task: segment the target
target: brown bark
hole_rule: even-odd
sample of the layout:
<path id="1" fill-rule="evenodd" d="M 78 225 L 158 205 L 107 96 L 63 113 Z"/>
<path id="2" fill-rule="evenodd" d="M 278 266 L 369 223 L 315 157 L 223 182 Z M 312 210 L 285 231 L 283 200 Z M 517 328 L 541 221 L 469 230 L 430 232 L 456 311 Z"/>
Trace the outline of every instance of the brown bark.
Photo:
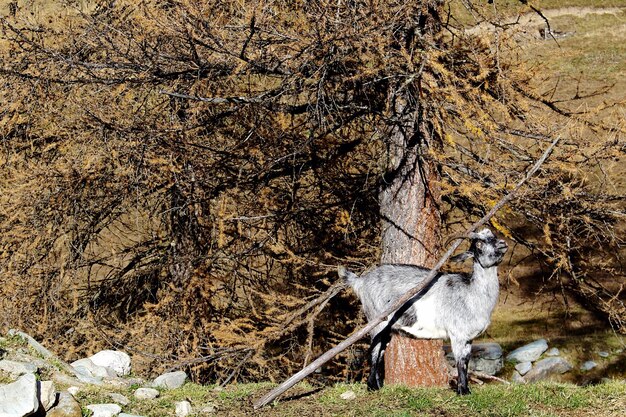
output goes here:
<path id="1" fill-rule="evenodd" d="M 441 340 L 422 340 L 394 334 L 385 351 L 385 384 L 400 384 L 408 386 L 430 387 L 435 386 L 446 386 L 449 380 L 448 373 L 445 363 L 444 353 Z"/>
<path id="2" fill-rule="evenodd" d="M 390 136 L 390 170 L 394 175 L 389 184 L 380 191 L 380 208 L 383 219 L 381 264 L 413 264 L 432 267 L 436 261 L 440 243 L 439 230 L 441 223 L 438 207 L 440 202 L 439 177 L 436 167 L 420 158 L 420 154 L 426 152 L 429 145 L 427 130 L 417 124 L 417 110 L 408 113 L 403 102 L 394 105 L 397 114 L 404 114 L 403 126 L 394 128 Z M 418 340 L 397 334 L 393 334 L 385 352 L 385 384 L 403 384 L 409 386 L 443 386 L 448 384 L 448 375 L 444 360 L 441 340 Z M 415 135 L 420 135 L 420 139 L 415 144 Z"/>

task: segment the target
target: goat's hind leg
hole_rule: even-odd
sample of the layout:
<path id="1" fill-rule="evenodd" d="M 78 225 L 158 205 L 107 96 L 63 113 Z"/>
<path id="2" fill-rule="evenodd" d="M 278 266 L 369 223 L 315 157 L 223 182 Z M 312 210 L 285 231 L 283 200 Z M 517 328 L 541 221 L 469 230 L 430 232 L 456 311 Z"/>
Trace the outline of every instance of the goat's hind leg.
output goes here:
<path id="1" fill-rule="evenodd" d="M 372 340 L 370 349 L 371 359 L 371 369 L 367 384 L 369 390 L 377 390 L 383 387 L 384 381 L 384 354 L 386 347 L 390 340 L 390 329 L 387 323 L 383 322 L 372 331 Z"/>
<path id="2" fill-rule="evenodd" d="M 452 348 L 457 368 L 458 377 L 457 380 L 457 394 L 462 395 L 466 395 L 471 393 L 468 384 L 468 366 L 471 354 L 471 342 L 463 340 L 459 341 L 451 340 Z"/>

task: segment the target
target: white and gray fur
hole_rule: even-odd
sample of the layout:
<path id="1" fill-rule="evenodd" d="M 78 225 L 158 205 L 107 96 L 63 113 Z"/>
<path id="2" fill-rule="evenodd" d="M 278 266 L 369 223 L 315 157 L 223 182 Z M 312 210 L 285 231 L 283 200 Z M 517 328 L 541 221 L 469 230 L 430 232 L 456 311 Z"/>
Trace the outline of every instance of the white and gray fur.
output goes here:
<path id="1" fill-rule="evenodd" d="M 462 261 L 471 257 L 474 261 L 472 274 L 439 273 L 429 285 L 394 314 L 371 331 L 371 372 L 367 382 L 370 389 L 379 389 L 383 386 L 384 364 L 383 353 L 392 331 L 401 331 L 421 339 L 450 339 L 458 371 L 457 394 L 469 394 L 467 368 L 471 351 L 471 341 L 485 330 L 490 323 L 491 314 L 497 302 L 499 290 L 497 267 L 507 250 L 507 245 L 503 240 L 497 239 L 489 229 L 484 229 L 479 232 L 470 234 L 471 244 L 468 251 L 454 257 L 454 261 Z M 340 266 L 338 270 L 339 274 L 353 289 L 360 300 L 367 319 L 372 321 L 407 292 L 421 283 L 431 270 L 419 266 L 390 264 L 380 266 L 359 276 Z"/>

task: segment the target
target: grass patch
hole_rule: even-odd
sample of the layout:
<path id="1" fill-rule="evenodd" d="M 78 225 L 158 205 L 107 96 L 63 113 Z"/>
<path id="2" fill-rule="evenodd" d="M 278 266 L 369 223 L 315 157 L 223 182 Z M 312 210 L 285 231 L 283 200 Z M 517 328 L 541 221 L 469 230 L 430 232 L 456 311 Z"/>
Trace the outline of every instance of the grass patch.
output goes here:
<path id="1" fill-rule="evenodd" d="M 185 400 L 190 401 L 195 413 L 209 404 L 216 408 L 216 415 L 228 417 L 254 416 L 295 417 L 313 416 L 317 417 L 344 416 L 348 417 L 367 416 L 392 417 L 417 416 L 515 417 L 520 416 L 569 416 L 576 417 L 584 415 L 609 416 L 626 416 L 626 383 L 622 381 L 612 381 L 607 383 L 584 387 L 560 383 L 551 383 L 506 386 L 498 384 L 472 386 L 472 394 L 468 396 L 457 396 L 451 389 L 435 388 L 416 389 L 399 386 L 386 387 L 377 392 L 369 392 L 364 384 L 339 384 L 317 391 L 308 384 L 299 384 L 274 404 L 255 411 L 252 407 L 253 400 L 259 398 L 275 385 L 270 383 L 240 384 L 217 390 L 212 386 L 203 386 L 189 383 L 176 390 L 162 390 L 159 398 L 152 400 L 137 400 L 132 395 L 133 389 L 117 391 L 131 399 L 130 404 L 123 407 L 123 412 L 150 417 L 175 416 L 175 403 Z M 110 390 L 99 387 L 83 390 L 78 397 L 83 405 L 111 402 Z M 352 390 L 356 395 L 355 399 L 343 400 L 341 394 Z M 606 410 L 607 414 L 598 414 L 596 410 Z"/>
<path id="2" fill-rule="evenodd" d="M 568 36 L 555 42 L 550 40 L 535 42 L 527 51 L 526 57 L 530 60 L 540 61 L 557 76 L 561 75 L 578 76 L 583 73 L 588 77 L 608 81 L 618 81 L 626 70 L 626 61 L 624 57 L 626 53 L 626 46 L 623 42 L 626 38 L 626 8 L 619 13 L 613 14 L 599 14 L 580 17 L 573 15 L 565 15 L 552 19 L 551 24 L 554 30 L 565 32 Z"/>

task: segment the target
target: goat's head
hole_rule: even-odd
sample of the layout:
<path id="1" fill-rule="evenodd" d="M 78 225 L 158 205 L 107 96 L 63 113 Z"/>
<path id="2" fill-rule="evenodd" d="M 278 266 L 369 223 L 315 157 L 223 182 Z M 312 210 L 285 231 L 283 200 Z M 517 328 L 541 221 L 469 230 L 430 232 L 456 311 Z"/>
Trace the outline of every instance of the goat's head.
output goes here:
<path id="1" fill-rule="evenodd" d="M 485 228 L 479 231 L 480 232 L 471 233 L 467 236 L 471 241 L 469 250 L 452 258 L 453 261 L 462 261 L 471 257 L 475 259 L 483 268 L 487 268 L 498 265 L 502 260 L 508 248 L 508 247 L 505 241 L 496 237 L 490 229 Z"/>

